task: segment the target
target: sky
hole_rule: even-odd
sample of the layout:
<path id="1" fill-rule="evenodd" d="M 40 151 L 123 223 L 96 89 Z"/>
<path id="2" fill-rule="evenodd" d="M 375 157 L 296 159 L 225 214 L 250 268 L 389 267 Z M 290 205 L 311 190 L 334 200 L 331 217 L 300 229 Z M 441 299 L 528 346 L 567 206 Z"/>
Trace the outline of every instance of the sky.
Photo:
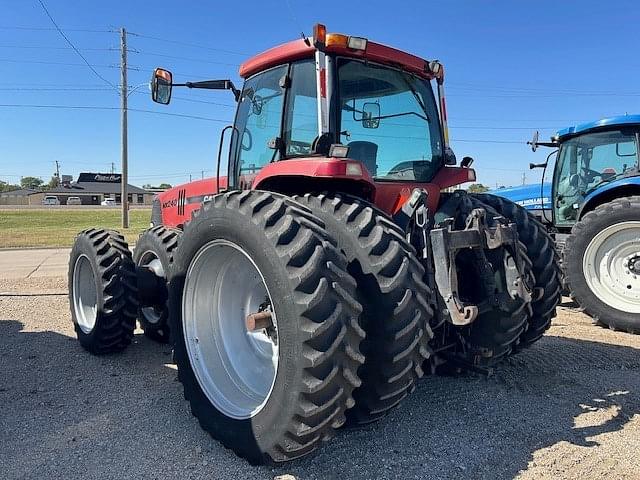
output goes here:
<path id="1" fill-rule="evenodd" d="M 82 171 L 120 170 L 120 98 L 112 86 L 120 83 L 119 27 L 128 30 L 129 85 L 135 89 L 129 96 L 129 177 L 132 184 L 180 183 L 214 173 L 221 128 L 232 122 L 235 104 L 231 92 L 175 90 L 170 106 L 153 104 L 147 85 L 155 65 L 174 71 L 174 82 L 229 77 L 239 86 L 238 65 L 252 55 L 300 36 L 301 31 L 311 34 L 313 23 L 324 22 L 329 31 L 361 36 L 444 63 L 451 143 L 458 158 L 473 156 L 479 181 L 492 187 L 540 182 L 540 170 L 528 171 L 528 163 L 544 161 L 545 148 L 534 153 L 524 144 L 538 129 L 542 140 L 565 126 L 615 115 L 640 113 L 640 57 L 637 52 L 639 41 L 640 3 L 636 0 L 584 1 L 402 1 L 378 1 L 246 0 L 242 2 L 110 1 L 42 0 L 54 20 L 99 74 L 100 79 L 57 32 L 38 0 L 0 1 L 0 180 L 17 184 L 22 176 L 38 176 L 49 181 L 58 160 L 61 174 L 76 176 Z"/>

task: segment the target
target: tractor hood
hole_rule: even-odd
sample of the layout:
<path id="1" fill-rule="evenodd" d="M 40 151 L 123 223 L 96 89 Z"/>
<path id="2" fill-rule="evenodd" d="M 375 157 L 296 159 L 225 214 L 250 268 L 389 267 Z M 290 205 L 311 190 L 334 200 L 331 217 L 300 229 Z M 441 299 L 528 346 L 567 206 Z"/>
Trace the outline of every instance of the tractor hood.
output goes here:
<path id="1" fill-rule="evenodd" d="M 551 199 L 551 183 L 543 183 L 543 195 L 542 202 L 540 196 L 541 191 L 540 184 L 526 185 L 515 187 L 504 188 L 493 190 L 488 193 L 502 197 L 512 201 L 524 207 L 528 210 L 533 210 L 550 209 L 552 204 Z"/>

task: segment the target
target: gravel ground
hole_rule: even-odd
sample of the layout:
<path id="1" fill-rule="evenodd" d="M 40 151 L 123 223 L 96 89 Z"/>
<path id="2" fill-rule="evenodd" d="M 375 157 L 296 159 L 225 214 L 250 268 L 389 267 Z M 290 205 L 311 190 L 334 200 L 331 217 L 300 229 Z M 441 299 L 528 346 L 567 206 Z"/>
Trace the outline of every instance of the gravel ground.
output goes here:
<path id="1" fill-rule="evenodd" d="M 268 479 L 289 474 L 298 479 L 448 478 L 459 479 L 640 478 L 640 337 L 594 327 L 587 317 L 569 308 L 562 308 L 549 333 L 531 349 L 510 359 L 491 377 L 468 374 L 458 377 L 427 377 L 398 410 L 380 422 L 362 429 L 341 431 L 335 439 L 314 455 L 279 468 L 252 467 L 206 435 L 190 414 L 177 381 L 169 347 L 153 343 L 137 332 L 135 343 L 123 354 L 94 358 L 81 349 L 73 334 L 66 296 L 0 297 L 0 477 L 5 478 L 171 478 Z M 0 281 L 0 292 L 64 292 L 66 280 L 55 278 L 17 282 Z"/>

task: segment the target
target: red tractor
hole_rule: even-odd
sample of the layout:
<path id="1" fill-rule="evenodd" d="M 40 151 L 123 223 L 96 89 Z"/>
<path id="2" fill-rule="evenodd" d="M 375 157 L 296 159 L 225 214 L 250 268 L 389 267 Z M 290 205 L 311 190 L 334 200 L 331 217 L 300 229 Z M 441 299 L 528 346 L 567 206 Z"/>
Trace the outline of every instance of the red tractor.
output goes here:
<path id="1" fill-rule="evenodd" d="M 137 318 L 147 337 L 172 342 L 183 391 L 202 427 L 227 447 L 254 463 L 283 462 L 312 452 L 344 424 L 364 424 L 384 416 L 413 391 L 419 378 L 440 368 L 484 370 L 539 339 L 549 325 L 560 297 L 559 270 L 551 239 L 538 221 L 509 200 L 448 189 L 476 178 L 468 156 L 458 165 L 448 144 L 443 65 L 358 37 L 327 33 L 324 26 L 316 25 L 313 36 L 282 45 L 251 58 L 239 68 L 245 84 L 240 91 L 228 80 L 173 84 L 171 72 L 156 68 L 152 81 L 153 101 L 169 104 L 172 87 L 230 89 L 238 103 L 234 125 L 223 129 L 220 151 L 228 134 L 229 154 L 226 169 L 219 155 L 217 176 L 173 188 L 157 196 L 152 213 L 152 227 L 140 236 L 132 256 L 122 236 L 114 231 L 95 228 L 79 233 L 71 255 L 69 274 L 71 311 L 79 341 L 90 353 L 99 354 L 123 350 L 131 341 Z"/>

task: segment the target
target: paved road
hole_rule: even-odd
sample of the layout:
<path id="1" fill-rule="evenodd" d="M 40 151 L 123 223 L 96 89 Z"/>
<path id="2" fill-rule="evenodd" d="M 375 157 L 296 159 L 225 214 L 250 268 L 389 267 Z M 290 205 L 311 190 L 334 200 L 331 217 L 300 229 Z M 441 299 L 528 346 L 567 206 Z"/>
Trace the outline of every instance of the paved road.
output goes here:
<path id="1" fill-rule="evenodd" d="M 0 280 L 15 280 L 48 277 L 63 277 L 67 275 L 68 263 L 70 248 L 61 248 L 59 249 L 16 249 L 0 250 Z"/>

